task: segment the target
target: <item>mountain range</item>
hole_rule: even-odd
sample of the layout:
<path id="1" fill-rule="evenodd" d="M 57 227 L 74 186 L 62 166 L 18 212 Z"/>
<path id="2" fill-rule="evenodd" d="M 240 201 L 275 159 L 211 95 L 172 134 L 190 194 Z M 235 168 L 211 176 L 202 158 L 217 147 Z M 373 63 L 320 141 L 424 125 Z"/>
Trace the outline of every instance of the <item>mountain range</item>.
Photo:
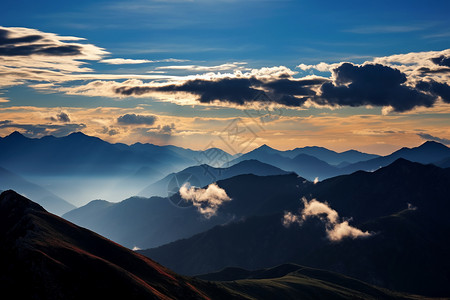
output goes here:
<path id="1" fill-rule="evenodd" d="M 131 145 L 119 144 L 111 144 L 96 137 L 88 136 L 80 132 L 74 133 L 64 137 L 47 136 L 40 138 L 28 138 L 16 131 L 9 135 L 0 139 L 0 166 L 13 172 L 36 184 L 43 186 L 76 206 L 82 205 L 93 199 L 107 199 L 111 201 L 119 201 L 136 194 L 150 184 L 172 172 L 178 171 L 190 166 L 199 164 L 199 162 L 214 163 L 207 159 L 213 151 L 215 155 L 219 155 L 225 160 L 230 160 L 234 157 L 219 149 L 213 148 L 202 151 L 196 151 L 173 146 L 161 146 L 138 143 Z"/>
<path id="2" fill-rule="evenodd" d="M 298 298 L 307 299 L 325 298 L 330 299 L 419 299 L 419 297 L 389 291 L 335 273 L 297 266 L 282 266 L 258 273 L 258 279 L 250 273 L 247 279 L 224 282 L 212 282 L 178 275 L 170 270 L 139 254 L 112 242 L 95 233 L 77 226 L 44 210 L 41 206 L 10 190 L 0 194 L 0 288 L 4 294 L 20 299 L 159 299 L 272 299 L 277 298 L 294 299 Z"/>
<path id="3" fill-rule="evenodd" d="M 215 216 L 209 219 L 201 215 L 194 206 L 182 207 L 173 204 L 180 202 L 180 194 L 173 194 L 172 199 L 157 197 L 146 198 L 140 197 L 134 197 L 118 203 L 112 203 L 105 201 L 93 201 L 84 206 L 66 213 L 62 216 L 70 221 L 99 233 L 121 244 L 131 248 L 135 247 L 144 248 L 154 247 L 180 239 L 189 237 L 193 235 L 207 230 L 217 225 L 224 224 L 245 217 L 257 215 L 264 215 L 272 212 L 279 204 L 273 199 L 283 197 L 287 200 L 296 203 L 301 187 L 312 183 L 292 173 L 287 175 L 259 176 L 249 174 L 241 175 L 216 182 L 218 186 L 224 189 L 233 200 L 222 205 Z M 277 186 L 276 193 L 273 186 Z"/>
<path id="4" fill-rule="evenodd" d="M 247 159 L 254 159 L 277 167 L 287 171 L 291 171 L 311 181 L 317 179 L 322 180 L 340 175 L 349 174 L 359 170 L 372 171 L 388 165 L 400 157 L 415 162 L 426 164 L 432 163 L 443 167 L 447 166 L 450 158 L 450 148 L 442 144 L 432 141 L 428 141 L 417 147 L 411 148 L 403 148 L 386 156 L 379 156 L 362 153 L 352 150 L 341 153 L 337 153 L 327 149 L 319 147 L 308 147 L 285 151 L 280 151 L 264 145 L 230 161 L 229 164 L 232 165 Z"/>
<path id="5" fill-rule="evenodd" d="M 341 273 L 374 284 L 395 290 L 431 296 L 448 296 L 450 292 L 448 285 L 450 278 L 450 243 L 447 238 L 450 234 L 450 223 L 448 218 L 450 186 L 450 169 L 444 169 L 431 165 L 424 165 L 400 159 L 390 165 L 373 172 L 362 171 L 325 180 L 316 184 L 307 183 L 300 185 L 283 177 L 286 186 L 281 187 L 274 182 L 275 189 L 264 191 L 271 204 L 271 213 L 256 214 L 222 226 L 218 226 L 187 239 L 181 240 L 157 248 L 139 251 L 182 274 L 194 275 L 213 272 L 230 266 L 252 270 L 291 262 Z M 301 226 L 293 224 L 287 228 L 282 224 L 286 212 L 298 213 L 305 208 L 299 199 L 303 196 L 324 203 L 338 215 L 340 220 L 370 235 L 359 238 L 345 238 L 335 242 L 328 238 L 329 223 L 324 222 L 324 211 L 316 218 L 310 218 L 302 222 Z M 238 176 L 217 184 L 231 191 L 230 180 L 235 180 L 250 195 L 260 192 L 250 184 L 251 179 Z M 294 191 L 292 184 L 298 185 L 297 194 L 285 194 L 289 190 Z M 258 199 L 259 194 L 253 198 Z"/>

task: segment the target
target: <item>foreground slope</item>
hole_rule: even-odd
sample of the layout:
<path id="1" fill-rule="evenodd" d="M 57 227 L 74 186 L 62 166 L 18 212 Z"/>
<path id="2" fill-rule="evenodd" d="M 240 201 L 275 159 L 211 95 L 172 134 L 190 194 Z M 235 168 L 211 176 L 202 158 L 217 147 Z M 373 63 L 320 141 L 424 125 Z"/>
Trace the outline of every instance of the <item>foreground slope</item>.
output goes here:
<path id="1" fill-rule="evenodd" d="M 241 280 L 230 282 L 208 282 L 178 275 L 147 258 L 110 241 L 88 230 L 79 227 L 65 220 L 47 212 L 39 205 L 10 190 L 0 194 L 0 288 L 3 295 L 13 295 L 18 299 L 250 299 L 273 299 L 277 298 L 290 299 L 315 299 L 319 298 L 336 299 L 415 299 L 419 298 L 388 291 L 336 274 L 299 267 L 291 273 L 280 273 L 276 276 L 257 280 Z"/>
<path id="2" fill-rule="evenodd" d="M 41 206 L 11 191 L 6 191 L 0 195 L 0 264 L 1 268 L 0 283 L 3 292 L 9 291 L 17 297 L 23 299 L 37 298 L 42 299 L 80 299 L 85 298 L 116 299 L 120 298 L 129 299 L 208 298 L 186 280 L 154 262 L 112 242 L 92 232 L 74 225 L 45 211 Z"/>

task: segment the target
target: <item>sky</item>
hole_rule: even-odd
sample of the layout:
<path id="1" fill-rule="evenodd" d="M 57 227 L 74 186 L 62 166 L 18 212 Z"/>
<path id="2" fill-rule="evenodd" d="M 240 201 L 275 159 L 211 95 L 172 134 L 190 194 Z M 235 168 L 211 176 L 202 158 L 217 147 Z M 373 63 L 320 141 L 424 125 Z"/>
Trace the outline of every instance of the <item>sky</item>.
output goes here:
<path id="1" fill-rule="evenodd" d="M 338 151 L 352 149 L 384 155 L 403 147 L 415 147 L 429 139 L 450 145 L 450 1 L 374 1 L 214 0 L 46 1 L 6 0 L 0 14 L 0 137 L 17 130 L 29 137 L 62 136 L 78 131 L 112 142 L 168 144 L 199 150 L 217 146 L 232 154 L 246 152 L 263 144 L 282 150 L 315 145 Z"/>

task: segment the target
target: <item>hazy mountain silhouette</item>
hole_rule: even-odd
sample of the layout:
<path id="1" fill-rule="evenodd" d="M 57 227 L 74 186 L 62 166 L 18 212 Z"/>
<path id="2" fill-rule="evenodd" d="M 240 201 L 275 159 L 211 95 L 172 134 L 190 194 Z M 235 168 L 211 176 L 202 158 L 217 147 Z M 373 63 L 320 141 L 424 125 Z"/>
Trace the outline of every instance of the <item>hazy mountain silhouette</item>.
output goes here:
<path id="1" fill-rule="evenodd" d="M 121 244 L 131 248 L 135 247 L 144 248 L 155 247 L 182 238 L 186 238 L 209 229 L 217 225 L 227 223 L 244 217 L 269 214 L 286 207 L 297 207 L 298 196 L 302 188 L 311 183 L 293 173 L 288 175 L 260 176 L 248 174 L 237 176 L 216 182 L 233 200 L 223 204 L 219 209 L 216 216 L 207 219 L 199 213 L 195 207 L 180 207 L 173 205 L 181 200 L 179 194 L 174 194 L 170 199 L 157 197 L 148 198 L 134 197 L 118 203 L 111 203 L 104 201 L 93 201 L 86 205 L 66 213 L 63 217 L 79 225 L 97 232 Z"/>
<path id="2" fill-rule="evenodd" d="M 222 161 L 228 161 L 233 157 L 221 150 L 215 148 L 202 151 L 197 151 L 171 146 L 161 146 L 137 143 L 129 146 L 124 144 L 111 144 L 96 137 L 88 136 L 80 132 L 74 133 L 67 136 L 58 138 L 51 136 L 47 136 L 37 139 L 27 138 L 18 132 L 14 132 L 8 136 L 0 138 L 0 165 L 49 189 L 71 202 L 79 204 L 98 198 L 118 201 L 137 194 L 141 190 L 153 182 L 172 172 L 178 171 L 206 160 L 213 154 L 220 155 Z"/>
<path id="3" fill-rule="evenodd" d="M 76 208 L 75 206 L 69 203 L 51 192 L 40 186 L 30 182 L 20 176 L 0 167 L 0 189 L 3 190 L 13 189 L 23 195 L 33 198 L 39 204 L 45 207 L 49 211 L 58 215 L 61 215 L 67 212 Z"/>
<path id="4" fill-rule="evenodd" d="M 290 262 L 331 270 L 391 289 L 434 296 L 450 296 L 448 283 L 450 279 L 450 243 L 447 238 L 450 234 L 450 222 L 448 218 L 450 186 L 450 169 L 442 169 L 432 165 L 424 165 L 400 159 L 390 165 L 375 172 L 360 172 L 333 178 L 314 184 L 302 185 L 296 196 L 283 193 L 277 196 L 277 192 L 293 188 L 280 187 L 274 183 L 277 188 L 268 199 L 272 199 L 272 214 L 254 216 L 221 226 L 216 227 L 187 239 L 178 241 L 153 249 L 140 251 L 159 262 L 183 274 L 201 274 L 219 270 L 231 266 L 249 269 L 264 268 Z M 299 200 L 303 195 L 329 204 L 343 220 L 352 218 L 351 224 L 364 231 L 373 232 L 371 237 L 356 239 L 347 238 L 339 242 L 331 242 L 327 239 L 324 224 L 318 219 L 310 219 L 299 226 L 294 224 L 288 228 L 281 225 L 284 211 L 296 212 L 303 206 Z M 238 178 L 233 184 L 247 186 L 243 178 Z M 248 195 L 254 191 L 255 187 L 248 186 Z"/>
<path id="5" fill-rule="evenodd" d="M 237 158 L 231 161 L 230 164 L 234 164 L 243 160 L 250 159 L 255 159 L 260 161 L 280 168 L 287 171 L 292 171 L 312 181 L 317 177 L 321 180 L 344 174 L 350 174 L 358 170 L 373 171 L 390 164 L 400 157 L 414 162 L 418 162 L 424 164 L 434 163 L 444 167 L 448 164 L 444 160 L 450 158 L 450 149 L 444 145 L 436 142 L 428 141 L 418 147 L 410 148 L 403 148 L 387 156 L 379 156 L 362 153 L 354 150 L 350 150 L 342 153 L 337 153 L 322 147 L 312 147 L 298 148 L 286 151 L 279 151 L 268 146 L 264 145 Z M 334 166 L 326 162 L 334 162 Z"/>
<path id="6" fill-rule="evenodd" d="M 350 150 L 339 153 L 328 149 L 323 147 L 311 146 L 307 146 L 309 147 L 296 148 L 292 150 L 280 151 L 282 156 L 286 156 L 292 158 L 301 154 L 306 154 L 317 158 L 331 165 L 339 165 L 345 163 L 349 163 L 349 164 L 372 159 L 379 157 L 379 155 L 369 154 L 361 152 L 354 150 Z"/>
<path id="7" fill-rule="evenodd" d="M 287 171 L 292 171 L 309 180 L 314 180 L 317 176 L 321 179 L 327 178 L 338 174 L 339 169 L 313 156 L 301 153 L 291 158 L 286 155 L 286 156 L 280 151 L 273 149 L 266 145 L 264 145 L 235 159 L 230 162 L 231 165 L 250 159 L 257 160 L 264 163 L 272 165 Z"/>
<path id="8" fill-rule="evenodd" d="M 424 164 L 437 163 L 450 157 L 450 148 L 437 142 L 432 141 L 428 141 L 417 147 L 411 148 L 403 148 L 389 155 L 349 165 L 341 169 L 344 175 L 355 171 L 362 170 L 371 171 L 390 164 L 399 158 L 402 158 L 414 162 L 418 162 Z"/>
<path id="9" fill-rule="evenodd" d="M 262 176 L 287 174 L 289 173 L 271 165 L 260 162 L 256 160 L 246 160 L 226 168 L 216 168 L 205 164 L 197 166 L 193 166 L 185 169 L 179 172 L 170 174 L 162 179 L 148 186 L 137 195 L 148 197 L 151 196 L 159 196 L 164 197 L 168 195 L 168 189 L 172 180 L 179 179 L 184 182 L 187 178 L 191 181 L 190 184 L 202 187 L 217 181 L 244 174 L 252 174 Z"/>
<path id="10" fill-rule="evenodd" d="M 47 212 L 42 207 L 10 190 L 0 194 L 0 288 L 4 294 L 20 299 L 185 299 L 254 299 L 295 298 L 310 299 L 320 298 L 335 299 L 353 299 L 357 298 L 370 299 L 418 299 L 403 294 L 395 293 L 334 273 L 297 266 L 290 273 L 284 266 L 263 272 L 266 278 L 227 282 L 208 282 L 178 275 L 153 261 L 141 255 L 112 242 L 94 233 Z"/>

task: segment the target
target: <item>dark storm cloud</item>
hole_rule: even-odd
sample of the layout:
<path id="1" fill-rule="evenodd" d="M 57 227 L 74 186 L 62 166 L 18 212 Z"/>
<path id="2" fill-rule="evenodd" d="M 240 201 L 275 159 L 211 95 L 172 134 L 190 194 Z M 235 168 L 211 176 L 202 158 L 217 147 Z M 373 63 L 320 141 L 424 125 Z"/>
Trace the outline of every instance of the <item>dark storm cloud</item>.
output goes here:
<path id="1" fill-rule="evenodd" d="M 76 132 L 86 128 L 86 124 L 71 124 L 57 125 L 39 124 L 33 125 L 35 124 L 21 124 L 15 123 L 11 121 L 2 121 L 0 124 L 0 128 L 9 128 L 22 129 L 24 130 L 23 134 L 28 137 L 40 137 L 48 135 L 52 135 L 58 137 L 65 136 L 73 132 Z"/>
<path id="2" fill-rule="evenodd" d="M 151 115 L 142 115 L 130 114 L 126 114 L 117 118 L 117 122 L 120 124 L 129 125 L 153 125 L 158 117 Z"/>
<path id="3" fill-rule="evenodd" d="M 35 54 L 54 56 L 72 56 L 82 54 L 80 46 L 68 44 L 62 45 L 55 44 L 50 41 L 45 39 L 44 36 L 36 35 L 29 35 L 17 38 L 9 37 L 9 31 L 4 29 L 0 29 L 0 55 L 5 56 L 27 56 Z"/>
<path id="4" fill-rule="evenodd" d="M 307 98 L 297 96 L 310 96 L 315 94 L 310 87 L 325 81 L 321 79 L 313 80 L 296 80 L 288 79 L 284 77 L 268 81 L 264 81 L 253 77 L 249 78 L 225 78 L 210 80 L 199 79 L 193 80 L 189 80 L 181 84 L 172 84 L 159 87 L 138 86 L 134 87 L 120 87 L 115 90 L 116 93 L 127 96 L 138 95 L 142 95 L 153 92 L 165 92 L 169 93 L 184 92 L 190 93 L 198 96 L 201 103 L 211 103 L 217 100 L 240 105 L 244 105 L 245 103 L 256 102 L 278 103 L 288 106 L 301 106 Z M 266 90 L 266 92 L 261 91 Z"/>
<path id="5" fill-rule="evenodd" d="M 437 97 L 437 96 L 441 97 L 442 100 L 447 103 L 450 103 L 450 87 L 449 85 L 445 83 L 440 83 L 432 80 L 430 81 L 423 81 L 419 82 L 416 86 L 416 88 L 422 91 L 428 92 Z"/>
<path id="6" fill-rule="evenodd" d="M 431 61 L 436 64 L 441 66 L 445 66 L 450 67 L 450 57 L 447 57 L 443 55 L 440 56 L 435 58 L 432 58 Z"/>
<path id="7" fill-rule="evenodd" d="M 55 121 L 66 122 L 64 123 L 70 122 L 70 118 L 68 114 L 64 112 L 62 112 L 58 114 L 57 113 L 56 117 L 51 117 L 49 118 L 51 121 Z"/>
<path id="8" fill-rule="evenodd" d="M 394 112 L 404 112 L 420 106 L 425 107 L 432 107 L 440 96 L 446 102 L 450 102 L 450 93 L 448 84 L 438 83 L 433 81 L 412 86 L 409 82 L 406 74 L 395 68 L 379 64 L 373 64 L 355 65 L 351 63 L 343 63 L 332 70 L 333 75 L 331 79 L 324 78 L 302 79 L 280 76 L 272 78 L 248 77 L 230 77 L 207 80 L 203 79 L 188 80 L 181 83 L 153 86 L 146 85 L 138 86 L 125 86 L 114 89 L 115 93 L 125 96 L 139 96 L 156 92 L 169 93 L 185 92 L 198 96 L 198 101 L 202 103 L 212 103 L 216 101 L 233 104 L 244 105 L 252 102 L 267 103 L 274 103 L 292 107 L 300 107 L 307 101 L 321 105 L 358 107 L 367 105 L 379 107 L 392 107 Z"/>
<path id="9" fill-rule="evenodd" d="M 422 67 L 417 70 L 424 74 L 443 74 L 450 73 L 450 68 L 447 68 L 447 67 L 435 69 L 431 69 L 427 67 Z"/>
<path id="10" fill-rule="evenodd" d="M 319 104 L 350 106 L 354 107 L 367 105 L 378 106 L 392 106 L 394 111 L 401 112 L 407 111 L 417 106 L 431 107 L 436 100 L 436 98 L 411 87 L 404 85 L 407 80 L 406 75 L 398 70 L 390 67 L 378 64 L 369 64 L 361 66 L 357 66 L 350 63 L 344 63 L 333 70 L 335 78 L 334 82 L 324 83 L 321 87 L 322 97 L 313 100 Z"/>
<path id="11" fill-rule="evenodd" d="M 418 133 L 417 135 L 421 137 L 423 139 L 429 141 L 435 141 L 446 145 L 450 145 L 450 139 L 441 138 L 433 136 L 429 134 L 423 133 Z"/>

